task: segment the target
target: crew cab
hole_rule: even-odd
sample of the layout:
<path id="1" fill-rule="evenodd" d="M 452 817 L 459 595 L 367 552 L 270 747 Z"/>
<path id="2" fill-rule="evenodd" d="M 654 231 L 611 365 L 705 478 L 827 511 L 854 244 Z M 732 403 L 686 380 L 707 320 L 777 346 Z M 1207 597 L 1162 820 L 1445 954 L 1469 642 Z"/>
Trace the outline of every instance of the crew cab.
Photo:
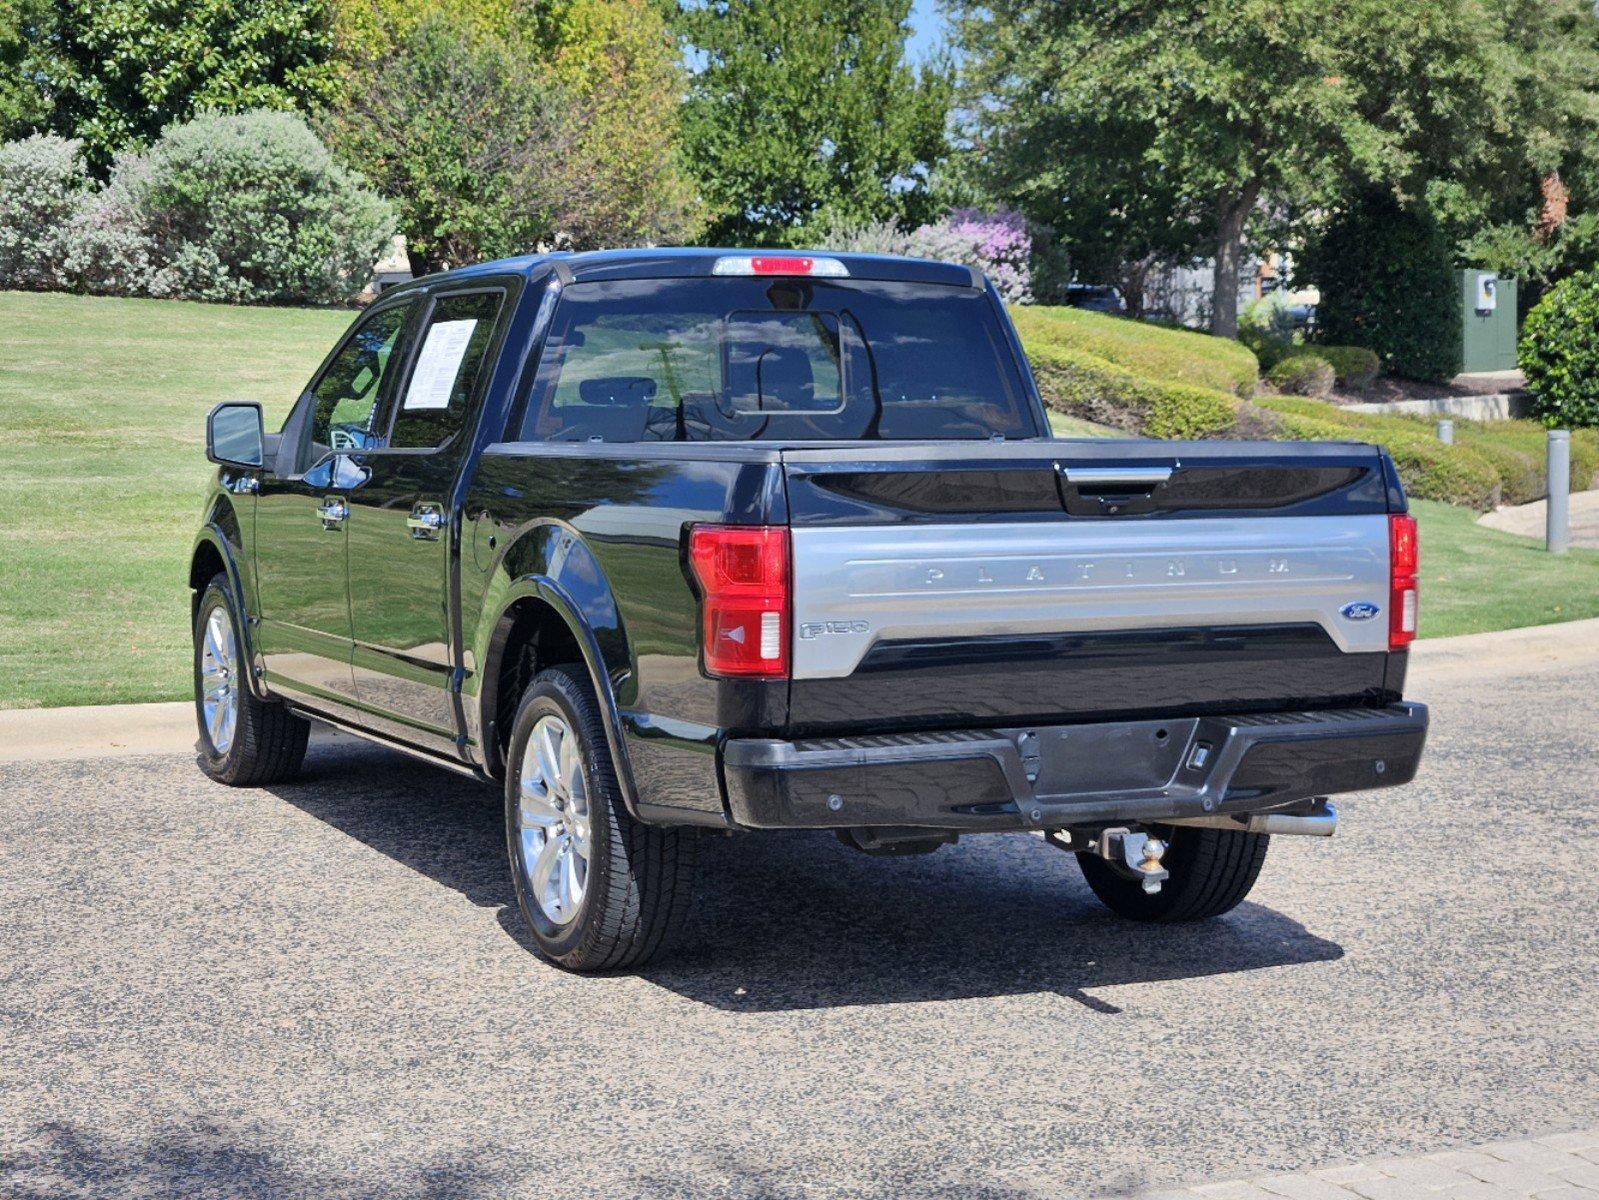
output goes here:
<path id="1" fill-rule="evenodd" d="M 394 287 L 353 321 L 275 435 L 264 432 L 258 404 L 222 403 L 208 416 L 208 455 L 219 467 L 191 559 L 199 765 L 217 781 L 251 786 L 289 778 L 300 766 L 312 717 L 502 788 L 510 865 L 521 911 L 543 954 L 574 971 L 640 965 L 684 920 L 703 831 L 828 830 L 867 854 L 926 853 L 971 834 L 1032 833 L 1077 856 L 1093 893 L 1124 917 L 1162 922 L 1214 917 L 1239 904 L 1255 881 L 1272 834 L 1329 834 L 1338 820 L 1328 796 L 1404 784 L 1417 772 L 1427 710 L 1401 697 L 1416 617 L 1416 529 L 1391 460 L 1372 445 L 1054 439 L 1023 352 L 996 292 L 979 273 L 953 264 L 852 254 L 639 250 L 511 258 Z"/>

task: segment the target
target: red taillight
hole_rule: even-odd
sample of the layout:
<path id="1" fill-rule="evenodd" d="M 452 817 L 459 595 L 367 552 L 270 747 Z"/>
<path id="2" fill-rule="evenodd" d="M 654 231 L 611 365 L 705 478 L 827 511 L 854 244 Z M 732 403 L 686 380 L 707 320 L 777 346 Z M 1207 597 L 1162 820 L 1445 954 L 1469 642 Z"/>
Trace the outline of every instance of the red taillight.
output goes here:
<path id="1" fill-rule="evenodd" d="M 702 637 L 705 670 L 713 676 L 786 678 L 789 668 L 789 539 L 786 527 L 699 525 L 690 530 L 689 559 L 701 592 Z"/>
<path id="2" fill-rule="evenodd" d="M 849 277 L 849 271 L 842 261 L 836 258 L 789 254 L 785 255 L 734 255 L 718 257 L 714 262 L 711 273 L 717 276 L 811 276 L 833 278 Z"/>
<path id="3" fill-rule="evenodd" d="M 779 274 L 784 275 L 808 275 L 813 271 L 814 262 L 810 257 L 790 256 L 756 256 L 751 259 L 751 266 L 754 274 L 759 275 Z"/>
<path id="4" fill-rule="evenodd" d="M 1417 526 L 1414 518 L 1408 515 L 1390 515 L 1390 649 L 1400 649 L 1411 643 L 1416 635 L 1417 619 L 1419 547 Z"/>

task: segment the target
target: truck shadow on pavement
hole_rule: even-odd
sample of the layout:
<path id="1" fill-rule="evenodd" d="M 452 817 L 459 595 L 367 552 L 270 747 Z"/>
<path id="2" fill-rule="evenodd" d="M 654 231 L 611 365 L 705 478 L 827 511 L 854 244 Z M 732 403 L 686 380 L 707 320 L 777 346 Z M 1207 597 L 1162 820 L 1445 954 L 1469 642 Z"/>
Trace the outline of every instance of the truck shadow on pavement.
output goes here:
<path id="1" fill-rule="evenodd" d="M 1095 989 L 1336 960 L 1344 950 L 1270 907 L 1248 902 L 1223 918 L 1194 925 L 1148 926 L 1115 918 L 1098 904 L 1070 856 L 1024 835 L 979 835 L 921 858 L 873 858 L 847 848 L 826 832 L 707 836 L 701 840 L 699 900 L 679 949 L 642 973 L 644 978 L 689 999 L 730 1011 L 766 1012 L 1040 993 L 1062 994 L 1105 1016 L 1121 1012 Z M 314 748 L 301 781 L 268 789 L 286 802 L 494 912 L 505 932 L 531 953 L 508 873 L 499 793 L 491 788 L 377 748 L 341 742 Z"/>

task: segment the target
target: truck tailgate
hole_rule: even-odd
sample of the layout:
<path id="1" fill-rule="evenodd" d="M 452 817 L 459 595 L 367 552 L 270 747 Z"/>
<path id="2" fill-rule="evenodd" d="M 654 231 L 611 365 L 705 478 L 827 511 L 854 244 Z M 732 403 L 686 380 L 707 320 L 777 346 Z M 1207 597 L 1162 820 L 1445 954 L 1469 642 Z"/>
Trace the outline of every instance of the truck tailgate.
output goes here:
<path id="1" fill-rule="evenodd" d="M 1367 445 L 1119 442 L 1099 443 L 927 444 L 784 451 L 794 555 L 794 649 L 789 724 L 798 732 L 839 731 L 898 722 L 907 727 L 1295 709 L 1380 703 L 1399 691 L 1387 648 L 1388 511 L 1398 501 L 1380 453 Z"/>

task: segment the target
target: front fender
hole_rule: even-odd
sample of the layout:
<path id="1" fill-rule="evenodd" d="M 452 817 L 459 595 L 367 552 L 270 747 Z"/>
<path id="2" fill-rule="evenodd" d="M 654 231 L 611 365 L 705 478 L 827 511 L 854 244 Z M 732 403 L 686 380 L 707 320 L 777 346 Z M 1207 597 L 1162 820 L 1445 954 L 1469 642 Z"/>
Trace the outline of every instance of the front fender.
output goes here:
<path id="1" fill-rule="evenodd" d="M 252 667 L 246 672 L 248 688 L 259 699 L 268 699 L 259 676 L 245 579 L 240 567 L 241 547 L 231 540 L 224 519 L 218 520 L 224 511 L 229 518 L 233 515 L 230 509 L 222 509 L 220 501 L 212 509 L 193 543 L 189 559 L 191 584 L 197 584 L 196 598 L 210 577 L 197 578 L 196 567 L 202 556 L 214 555 L 220 562 L 229 582 L 230 610 L 245 659 Z"/>

